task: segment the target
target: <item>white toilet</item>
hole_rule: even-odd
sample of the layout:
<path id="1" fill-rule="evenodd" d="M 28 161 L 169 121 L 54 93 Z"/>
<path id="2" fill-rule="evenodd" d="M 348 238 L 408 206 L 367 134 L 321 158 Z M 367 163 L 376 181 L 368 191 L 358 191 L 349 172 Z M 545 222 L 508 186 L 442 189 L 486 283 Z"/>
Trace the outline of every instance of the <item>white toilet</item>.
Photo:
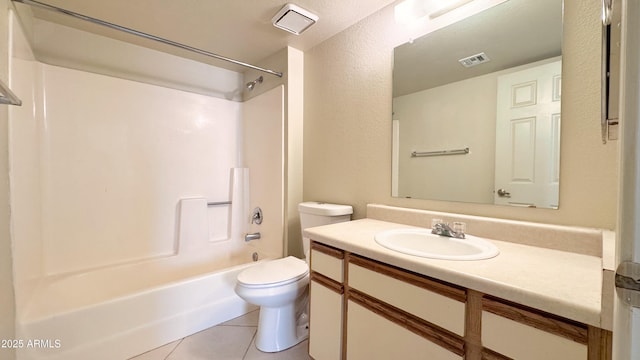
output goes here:
<path id="1" fill-rule="evenodd" d="M 307 262 L 291 256 L 258 264 L 243 271 L 238 275 L 235 290 L 238 296 L 252 304 L 260 306 L 259 322 L 256 337 L 256 347 L 263 352 L 278 352 L 291 347 L 308 338 L 308 310 L 309 258 L 310 239 L 303 237 L 303 246 Z M 353 211 L 351 206 L 312 202 L 299 203 L 300 220 L 302 229 L 335 223 L 349 221 Z"/>

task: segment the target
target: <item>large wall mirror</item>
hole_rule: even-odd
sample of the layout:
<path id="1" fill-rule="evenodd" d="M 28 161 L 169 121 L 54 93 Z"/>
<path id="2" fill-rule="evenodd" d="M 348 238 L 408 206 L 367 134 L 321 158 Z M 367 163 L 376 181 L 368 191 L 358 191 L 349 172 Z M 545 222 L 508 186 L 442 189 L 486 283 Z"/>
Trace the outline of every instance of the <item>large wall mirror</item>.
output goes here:
<path id="1" fill-rule="evenodd" d="M 393 196 L 412 198 L 545 208 L 557 208 L 559 196 L 562 34 L 562 0 L 509 0 L 463 20 L 430 33 L 394 49 L 393 91 Z"/>

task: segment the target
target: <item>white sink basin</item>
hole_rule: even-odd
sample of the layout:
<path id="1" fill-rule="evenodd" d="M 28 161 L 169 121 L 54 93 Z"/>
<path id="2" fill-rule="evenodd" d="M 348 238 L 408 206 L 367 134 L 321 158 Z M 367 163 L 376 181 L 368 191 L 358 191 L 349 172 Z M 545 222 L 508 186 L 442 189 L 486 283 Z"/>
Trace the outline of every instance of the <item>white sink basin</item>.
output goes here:
<path id="1" fill-rule="evenodd" d="M 458 260 L 478 260 L 492 258 L 499 254 L 498 248 L 489 241 L 485 239 L 469 235 L 464 239 L 453 238 L 432 234 L 430 229 L 403 228 L 390 230 L 378 233 L 374 237 L 375 241 L 383 247 L 406 254 L 435 259 Z"/>

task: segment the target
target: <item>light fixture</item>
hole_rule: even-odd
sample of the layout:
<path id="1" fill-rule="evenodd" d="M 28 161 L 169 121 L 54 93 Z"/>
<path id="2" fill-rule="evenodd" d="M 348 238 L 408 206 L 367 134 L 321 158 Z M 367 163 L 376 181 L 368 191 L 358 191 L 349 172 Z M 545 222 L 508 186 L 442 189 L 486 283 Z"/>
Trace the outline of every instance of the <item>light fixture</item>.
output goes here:
<path id="1" fill-rule="evenodd" d="M 475 0 L 405 0 L 394 7 L 394 15 L 397 24 L 409 24 L 414 22 L 417 20 L 427 16 L 432 20 L 459 8 Z"/>
<path id="2" fill-rule="evenodd" d="M 394 16 L 396 23 L 401 24 L 410 24 L 423 17 L 427 15 L 428 13 L 427 3 L 423 0 L 406 0 L 394 6 Z"/>
<path id="3" fill-rule="evenodd" d="M 315 23 L 319 18 L 318 16 L 293 4 L 287 4 L 271 19 L 274 26 L 294 34 L 299 35 Z"/>
<path id="4" fill-rule="evenodd" d="M 429 14 L 429 18 L 432 19 L 436 18 L 452 11 L 464 5 L 473 1 L 474 0 L 459 0 L 457 1 L 449 2 L 444 6 L 441 7 L 434 11 Z"/>

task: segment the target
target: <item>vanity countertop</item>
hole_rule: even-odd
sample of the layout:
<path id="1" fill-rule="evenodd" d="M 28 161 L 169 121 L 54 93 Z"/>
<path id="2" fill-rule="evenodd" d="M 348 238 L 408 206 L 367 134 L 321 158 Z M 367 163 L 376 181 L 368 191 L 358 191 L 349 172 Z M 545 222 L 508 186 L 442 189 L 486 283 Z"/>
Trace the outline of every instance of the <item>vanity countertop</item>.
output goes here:
<path id="1" fill-rule="evenodd" d="M 412 226 L 371 219 L 363 219 L 306 229 L 304 235 L 315 241 L 417 273 L 461 286 L 597 327 L 602 327 L 601 315 L 602 303 L 602 257 L 587 255 L 503 241 L 491 240 L 500 250 L 500 254 L 493 258 L 484 260 L 464 261 L 430 259 L 404 254 L 385 248 L 375 242 L 374 235 L 381 231 L 400 228 L 411 228 Z"/>

